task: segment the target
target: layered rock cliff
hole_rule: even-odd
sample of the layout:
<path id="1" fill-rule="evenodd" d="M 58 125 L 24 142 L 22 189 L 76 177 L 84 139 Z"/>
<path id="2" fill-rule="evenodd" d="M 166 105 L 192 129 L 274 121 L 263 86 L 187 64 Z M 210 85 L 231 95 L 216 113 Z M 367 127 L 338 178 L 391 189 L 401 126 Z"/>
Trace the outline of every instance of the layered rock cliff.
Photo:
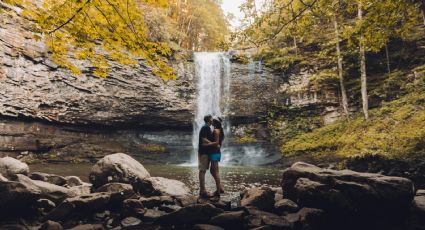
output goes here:
<path id="1" fill-rule="evenodd" d="M 68 70 L 58 67 L 49 58 L 49 54 L 42 40 L 38 41 L 34 39 L 29 27 L 30 23 L 12 9 L 4 8 L 10 14 L 0 14 L 0 115 L 8 117 L 28 118 L 70 124 L 128 126 L 136 125 L 158 127 L 191 127 L 195 107 L 196 85 L 193 62 L 183 61 L 173 64 L 177 72 L 176 80 L 165 81 L 152 74 L 150 67 L 144 64 L 143 59 L 135 66 L 124 66 L 112 63 L 112 70 L 106 79 L 93 76 L 87 63 L 79 62 L 84 74 L 77 76 L 72 75 Z M 246 65 L 233 63 L 231 80 L 232 102 L 231 110 L 235 117 L 235 123 L 241 118 L 246 121 L 265 114 L 274 90 L 274 76 L 265 70 L 259 71 L 252 70 Z"/>

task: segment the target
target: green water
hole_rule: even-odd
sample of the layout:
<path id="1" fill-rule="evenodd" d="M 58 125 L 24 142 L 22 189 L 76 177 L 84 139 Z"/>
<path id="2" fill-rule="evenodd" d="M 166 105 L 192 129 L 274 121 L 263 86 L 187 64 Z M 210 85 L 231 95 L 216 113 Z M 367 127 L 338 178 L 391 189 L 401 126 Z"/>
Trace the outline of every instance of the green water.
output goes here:
<path id="1" fill-rule="evenodd" d="M 233 192 L 241 191 L 245 188 L 253 186 L 260 186 L 264 185 L 273 186 L 279 186 L 283 169 L 276 167 L 265 167 L 233 166 L 220 167 L 220 172 L 223 185 L 226 191 Z M 191 188 L 194 193 L 198 190 L 198 171 L 196 166 L 184 166 L 168 164 L 149 164 L 143 166 L 150 172 L 151 176 L 165 177 L 182 181 Z M 78 176 L 88 182 L 88 175 L 93 164 L 67 164 L 38 164 L 30 165 L 30 172 L 41 172 L 66 176 L 73 175 Z M 207 188 L 213 191 L 214 187 L 214 182 L 212 176 L 207 172 L 206 180 Z"/>

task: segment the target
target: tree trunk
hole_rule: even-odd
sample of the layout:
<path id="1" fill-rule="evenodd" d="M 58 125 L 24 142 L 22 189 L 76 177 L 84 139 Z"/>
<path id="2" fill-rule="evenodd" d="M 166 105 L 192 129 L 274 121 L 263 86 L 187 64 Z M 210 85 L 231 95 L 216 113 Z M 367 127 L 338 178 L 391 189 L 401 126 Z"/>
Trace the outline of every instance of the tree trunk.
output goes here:
<path id="1" fill-rule="evenodd" d="M 297 43 L 296 37 L 294 35 L 293 39 L 295 51 L 295 55 L 298 56 Z"/>
<path id="2" fill-rule="evenodd" d="M 390 61 L 389 52 L 388 45 L 386 42 L 385 46 L 386 62 L 387 66 L 387 70 L 388 74 L 391 74 L 391 70 Z"/>
<path id="3" fill-rule="evenodd" d="M 367 120 L 369 119 L 368 110 L 368 102 L 367 87 L 366 68 L 366 64 L 365 49 L 363 39 L 364 41 L 363 35 L 360 33 L 359 45 L 360 49 L 359 48 L 360 58 L 360 63 L 361 83 L 361 91 L 362 99 L 363 111 L 365 119 Z M 362 19 L 363 14 L 362 9 L 362 5 L 361 1 L 359 1 L 358 6 L 358 20 L 361 21 Z"/>
<path id="4" fill-rule="evenodd" d="M 335 30 L 336 46 L 337 57 L 338 73 L 340 85 L 342 100 L 342 106 L 345 114 L 348 119 L 349 114 L 348 103 L 348 101 L 346 91 L 344 84 L 343 68 L 342 59 L 340 48 L 339 28 L 338 24 L 337 17 L 338 16 L 334 15 L 334 26 Z"/>
<path id="5" fill-rule="evenodd" d="M 425 11 L 422 7 L 421 13 L 422 11 L 422 16 L 424 25 L 425 27 Z"/>

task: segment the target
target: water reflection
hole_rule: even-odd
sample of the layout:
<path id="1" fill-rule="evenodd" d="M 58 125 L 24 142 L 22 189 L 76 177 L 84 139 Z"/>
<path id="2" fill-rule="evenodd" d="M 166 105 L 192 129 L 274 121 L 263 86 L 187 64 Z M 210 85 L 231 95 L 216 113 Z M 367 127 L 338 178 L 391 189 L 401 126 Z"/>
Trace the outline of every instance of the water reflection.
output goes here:
<path id="1" fill-rule="evenodd" d="M 270 186 L 279 186 L 282 170 L 280 169 L 269 167 L 258 167 L 236 166 L 231 166 L 227 167 L 221 167 L 222 182 L 225 190 L 231 192 L 236 192 L 241 191 L 247 187 L 267 185 Z M 152 176 L 156 176 L 179 180 L 183 182 L 189 186 L 194 194 L 198 192 L 198 171 L 196 166 L 164 165 L 144 165 L 151 175 Z M 64 176 L 75 175 L 81 177 L 83 180 L 88 181 L 88 173 L 92 165 L 90 164 L 36 164 L 34 165 L 30 165 L 30 170 L 33 172 L 39 171 L 40 172 L 57 174 Z M 212 176 L 208 173 L 206 177 L 206 188 L 212 191 L 215 189 L 215 184 Z"/>

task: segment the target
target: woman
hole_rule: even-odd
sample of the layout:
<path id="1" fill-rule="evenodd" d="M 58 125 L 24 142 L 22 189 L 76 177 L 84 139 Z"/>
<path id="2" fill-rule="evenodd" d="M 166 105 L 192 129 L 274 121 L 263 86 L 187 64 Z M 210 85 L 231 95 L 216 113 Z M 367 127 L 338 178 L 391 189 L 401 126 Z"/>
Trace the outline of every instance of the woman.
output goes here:
<path id="1" fill-rule="evenodd" d="M 221 153 L 220 149 L 222 145 L 224 138 L 224 134 L 222 124 L 222 119 L 218 117 L 217 117 L 213 119 L 214 132 L 213 130 L 214 142 L 218 146 L 213 148 L 209 156 L 211 163 L 210 171 L 215 181 L 217 190 L 214 192 L 214 196 L 218 196 L 219 197 L 221 193 L 224 193 L 220 180 L 219 169 L 219 162 L 221 158 Z"/>

